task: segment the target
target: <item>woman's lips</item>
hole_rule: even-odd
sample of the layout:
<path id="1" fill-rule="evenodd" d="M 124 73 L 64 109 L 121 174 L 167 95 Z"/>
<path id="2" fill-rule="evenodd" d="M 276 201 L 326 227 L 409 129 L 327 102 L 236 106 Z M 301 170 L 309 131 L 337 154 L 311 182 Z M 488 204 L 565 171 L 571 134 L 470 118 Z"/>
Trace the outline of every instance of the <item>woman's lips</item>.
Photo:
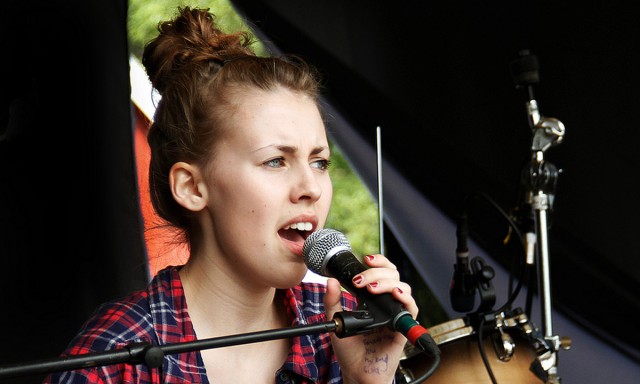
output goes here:
<path id="1" fill-rule="evenodd" d="M 280 230 L 278 233 L 281 238 L 284 242 L 286 246 L 290 251 L 299 256 L 302 256 L 302 251 L 304 244 L 305 238 L 300 231 L 291 229 L 284 230 Z"/>

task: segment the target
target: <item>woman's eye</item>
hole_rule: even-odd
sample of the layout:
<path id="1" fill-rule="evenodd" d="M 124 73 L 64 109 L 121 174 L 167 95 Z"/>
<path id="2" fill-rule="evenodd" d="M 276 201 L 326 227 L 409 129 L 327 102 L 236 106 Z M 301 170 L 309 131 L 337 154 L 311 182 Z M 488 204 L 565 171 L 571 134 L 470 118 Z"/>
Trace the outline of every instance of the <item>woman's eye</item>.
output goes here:
<path id="1" fill-rule="evenodd" d="M 322 159 L 324 160 L 319 160 L 315 161 L 312 163 L 312 167 L 322 170 L 327 170 L 329 167 L 331 163 L 331 161 L 330 160 L 326 160 Z"/>
<path id="2" fill-rule="evenodd" d="M 271 167 L 277 168 L 283 166 L 284 159 L 282 158 L 275 158 L 265 162 L 264 165 Z"/>

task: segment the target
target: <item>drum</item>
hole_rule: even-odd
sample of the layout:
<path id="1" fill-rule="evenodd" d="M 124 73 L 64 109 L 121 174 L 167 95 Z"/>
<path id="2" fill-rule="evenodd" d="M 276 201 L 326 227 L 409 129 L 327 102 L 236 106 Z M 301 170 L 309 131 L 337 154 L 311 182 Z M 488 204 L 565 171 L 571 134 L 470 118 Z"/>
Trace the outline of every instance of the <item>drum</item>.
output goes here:
<path id="1" fill-rule="evenodd" d="M 466 318 L 459 318 L 428 328 L 429 332 L 440 349 L 441 355 L 440 364 L 436 371 L 424 382 L 430 384 L 492 384 L 489 372 L 482 358 L 478 340 L 478 333 Z M 484 351 L 491 370 L 497 383 L 539 384 L 545 382 L 530 370 L 531 365 L 536 361 L 537 357 L 533 344 L 526 335 L 529 330 L 527 324 L 521 321 L 510 327 L 497 327 L 483 332 L 483 339 Z M 403 376 L 404 382 L 409 383 L 420 377 L 432 366 L 433 362 L 431 358 L 408 344 L 405 350 L 404 358 L 400 361 L 399 376 Z M 395 381 L 402 383 L 402 379 Z"/>

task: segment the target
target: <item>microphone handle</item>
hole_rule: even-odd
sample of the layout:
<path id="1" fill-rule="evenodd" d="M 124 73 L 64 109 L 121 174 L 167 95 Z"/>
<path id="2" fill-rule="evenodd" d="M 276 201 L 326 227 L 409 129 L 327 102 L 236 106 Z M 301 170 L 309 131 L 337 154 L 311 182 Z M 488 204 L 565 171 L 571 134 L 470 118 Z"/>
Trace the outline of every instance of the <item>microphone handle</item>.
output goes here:
<path id="1" fill-rule="evenodd" d="M 353 285 L 352 279 L 358 274 L 368 269 L 350 252 L 345 250 L 338 252 L 328 260 L 325 269 L 330 275 L 339 281 L 341 285 L 357 297 L 359 305 L 364 309 L 372 312 L 376 321 L 392 321 L 392 328 L 394 328 L 396 320 L 403 314 L 408 313 L 401 303 L 394 298 L 391 293 L 373 294 L 369 292 L 366 288 L 360 288 Z"/>
<path id="2" fill-rule="evenodd" d="M 395 299 L 390 293 L 372 294 L 365 288 L 359 288 L 354 286 L 352 281 L 353 277 L 367 269 L 352 253 L 346 250 L 336 252 L 326 263 L 325 270 L 330 275 L 335 278 L 348 290 L 358 298 L 359 305 L 373 314 L 374 321 L 380 325 L 385 324 L 395 331 L 402 333 L 408 340 L 412 344 L 433 358 L 440 355 L 439 348 L 427 330 L 416 321 L 400 302 Z"/>

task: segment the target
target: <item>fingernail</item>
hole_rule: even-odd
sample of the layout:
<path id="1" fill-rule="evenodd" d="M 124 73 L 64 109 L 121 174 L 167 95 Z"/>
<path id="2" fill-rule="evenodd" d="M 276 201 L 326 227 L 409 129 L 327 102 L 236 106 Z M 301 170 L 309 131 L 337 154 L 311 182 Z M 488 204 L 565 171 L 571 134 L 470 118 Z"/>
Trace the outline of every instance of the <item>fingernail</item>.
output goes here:
<path id="1" fill-rule="evenodd" d="M 378 282 L 373 282 L 369 284 L 370 287 L 375 288 L 378 286 Z"/>
<path id="2" fill-rule="evenodd" d="M 358 276 L 355 276 L 352 280 L 354 284 L 360 284 L 362 282 L 363 278 L 361 275 L 356 275 Z"/>
<path id="3" fill-rule="evenodd" d="M 398 292 L 398 293 L 403 294 L 404 293 L 402 289 L 398 287 L 396 287 L 396 288 Z"/>
<path id="4" fill-rule="evenodd" d="M 366 255 L 365 257 L 370 261 L 374 260 L 375 256 L 373 255 Z"/>

